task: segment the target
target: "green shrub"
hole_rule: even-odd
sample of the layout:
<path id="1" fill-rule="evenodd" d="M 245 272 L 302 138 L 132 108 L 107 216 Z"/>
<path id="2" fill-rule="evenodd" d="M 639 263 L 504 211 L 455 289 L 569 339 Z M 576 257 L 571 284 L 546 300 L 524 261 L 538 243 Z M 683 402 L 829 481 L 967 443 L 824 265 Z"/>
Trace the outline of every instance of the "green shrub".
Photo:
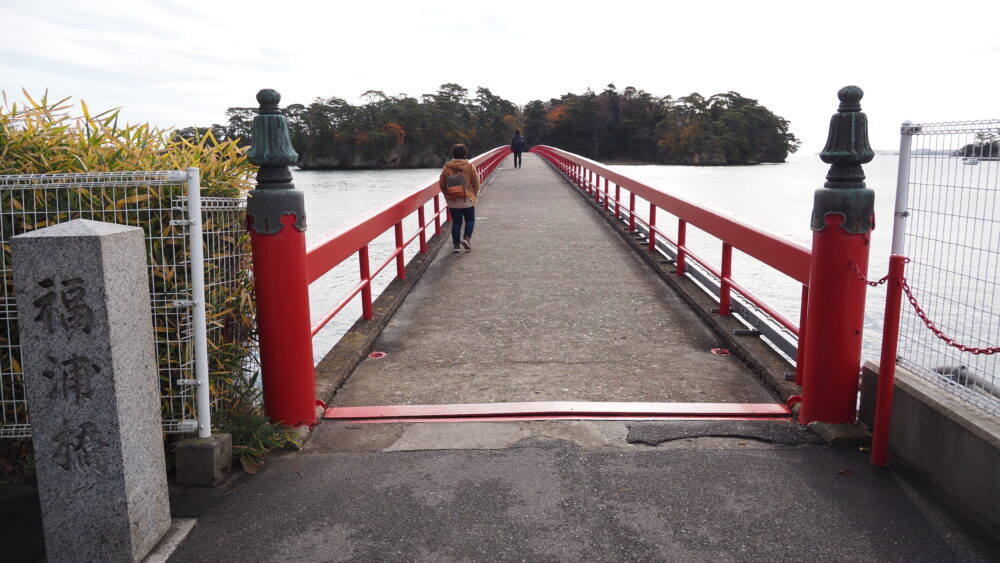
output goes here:
<path id="1" fill-rule="evenodd" d="M 238 198 L 250 189 L 254 167 L 246 160 L 245 149 L 232 140 L 216 141 L 210 130 L 189 139 L 145 124 L 119 124 L 117 109 L 92 115 L 82 99 L 79 106 L 80 115 L 72 115 L 68 97 L 51 103 L 46 95 L 36 101 L 25 91 L 26 104 L 8 103 L 5 92 L 0 110 L 0 174 L 37 174 L 122 171 L 179 170 L 193 166 L 200 168 L 203 197 Z M 210 382 L 215 407 L 214 426 L 224 431 L 232 424 L 239 425 L 235 444 L 241 460 L 256 464 L 269 448 L 285 445 L 280 439 L 241 445 L 239 436 L 246 435 L 247 420 L 260 427 L 249 434 L 273 431 L 260 413 L 260 398 L 256 375 L 253 285 L 249 261 L 249 238 L 242 226 L 242 214 L 231 213 L 230 225 L 204 224 L 206 234 L 214 229 L 240 234 L 223 237 L 224 252 L 242 257 L 240 261 L 206 261 L 206 278 L 238 280 L 236 284 L 207 284 L 206 304 L 208 309 Z M 151 188 L 138 187 L 112 194 L 107 190 L 50 190 L 34 192 L 10 191 L 0 195 L 5 233 L 21 233 L 78 217 L 79 213 L 65 211 L 82 205 L 101 211 L 103 217 L 142 227 L 151 243 L 147 246 L 155 289 L 162 294 L 187 291 L 187 276 L 178 276 L 171 265 L 184 263 L 188 256 L 187 244 L 178 244 L 168 220 L 153 213 L 134 214 L 127 219 L 121 208 L 138 205 L 151 209 L 169 208 L 171 199 L 184 194 L 181 187 Z M 161 367 L 178 363 L 181 326 L 174 320 L 163 320 L 153 327 L 157 335 L 157 352 Z M 17 328 L 10 323 L 0 330 L 0 367 L 20 377 L 20 360 L 10 352 L 17 339 Z M 45 219 L 29 223 L 9 212 L 26 210 Z M 0 448 L 18 449 L 23 458 L 23 447 L 0 439 Z M 13 295 L 13 279 L 4 279 L 8 295 Z M 4 259 L 10 264 L 10 246 L 3 247 Z M 20 381 L 4 381 L 4 386 L 20 385 Z M 169 394 L 169 382 L 161 381 L 165 393 Z M 193 418 L 193 412 L 185 412 L 185 418 Z"/>

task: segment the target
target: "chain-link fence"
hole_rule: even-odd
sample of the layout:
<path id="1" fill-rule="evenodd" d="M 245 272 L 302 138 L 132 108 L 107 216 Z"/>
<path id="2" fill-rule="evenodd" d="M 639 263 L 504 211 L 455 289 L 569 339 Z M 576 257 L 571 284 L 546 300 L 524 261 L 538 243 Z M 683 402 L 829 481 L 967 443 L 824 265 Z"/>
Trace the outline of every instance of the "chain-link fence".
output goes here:
<path id="1" fill-rule="evenodd" d="M 906 206 L 902 254 L 910 259 L 906 274 L 911 306 L 903 306 L 898 353 L 900 364 L 992 414 L 1000 417 L 1000 378 L 997 374 L 997 360 L 1000 343 L 1000 200 L 1000 120 L 904 125 L 901 145 L 900 186 Z M 902 206 L 897 198 L 897 214 Z"/>
<path id="2" fill-rule="evenodd" d="M 168 432 L 191 432 L 197 428 L 194 341 L 193 302 L 188 228 L 189 221 L 185 187 L 187 178 L 184 171 L 103 173 L 0 176 L 0 243 L 3 247 L 0 265 L 3 281 L 0 297 L 0 438 L 30 436 L 23 380 L 13 280 L 10 239 L 15 235 L 78 218 L 143 227 L 146 243 L 154 330 L 156 339 L 164 430 Z M 248 275 L 249 247 L 245 239 L 245 201 L 238 198 L 202 198 L 202 211 L 207 316 L 210 342 L 239 337 L 239 328 L 223 318 L 222 309 L 231 306 L 232 297 L 239 295 L 240 277 Z"/>

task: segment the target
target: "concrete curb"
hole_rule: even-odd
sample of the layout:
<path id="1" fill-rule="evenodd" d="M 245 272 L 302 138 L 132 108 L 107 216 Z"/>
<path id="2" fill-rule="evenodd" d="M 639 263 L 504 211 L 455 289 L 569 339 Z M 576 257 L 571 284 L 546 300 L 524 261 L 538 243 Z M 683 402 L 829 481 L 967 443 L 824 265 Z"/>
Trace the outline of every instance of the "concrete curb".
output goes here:
<path id="1" fill-rule="evenodd" d="M 792 381 L 785 381 L 785 373 L 794 372 L 794 368 L 760 338 L 753 336 L 736 336 L 734 330 L 747 328 L 733 317 L 723 317 L 711 311 L 719 305 L 690 279 L 678 277 L 671 272 L 673 264 L 660 264 L 662 256 L 636 241 L 629 231 L 626 223 L 615 219 L 614 214 L 605 211 L 602 204 L 596 203 L 591 197 L 583 197 L 587 202 L 621 237 L 675 292 L 706 324 L 720 339 L 735 357 L 744 363 L 761 381 L 770 390 L 784 403 L 791 397 L 801 394 L 801 389 Z M 546 161 L 572 189 L 580 195 L 580 191 L 561 171 Z"/>

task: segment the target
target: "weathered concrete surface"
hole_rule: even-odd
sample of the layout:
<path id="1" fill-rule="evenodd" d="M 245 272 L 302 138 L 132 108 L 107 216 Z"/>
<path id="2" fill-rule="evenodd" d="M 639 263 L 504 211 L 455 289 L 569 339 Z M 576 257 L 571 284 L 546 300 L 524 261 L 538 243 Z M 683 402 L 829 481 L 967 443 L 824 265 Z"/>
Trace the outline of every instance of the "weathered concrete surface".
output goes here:
<path id="1" fill-rule="evenodd" d="M 393 405 L 547 400 L 727 402 L 771 402 L 775 400 L 734 356 L 713 356 L 708 350 L 724 345 L 690 309 L 552 169 L 535 155 L 525 155 L 523 168 L 502 167 L 491 180 L 477 210 L 477 224 L 471 253 L 440 252 L 375 343 L 375 349 L 389 354 L 383 359 L 364 359 L 334 398 L 333 405 Z"/>
<path id="2" fill-rule="evenodd" d="M 1000 536 L 1000 421 L 965 404 L 948 393 L 897 365 L 889 445 L 891 453 L 890 464 L 906 463 L 964 509 L 967 513 Z M 874 418 L 879 364 L 868 361 L 863 370 L 860 418 L 871 426 Z"/>
<path id="3" fill-rule="evenodd" d="M 654 447 L 630 444 L 625 440 L 640 424 L 646 436 L 670 437 L 676 423 L 650 423 L 594 422 L 353 425 L 324 422 L 304 451 L 270 461 L 259 474 L 227 494 L 204 515 L 170 561 L 604 561 L 996 561 L 1000 547 L 983 535 L 983 531 L 928 499 L 927 490 L 903 472 L 872 469 L 864 451 L 813 445 L 781 446 L 745 435 L 746 428 L 735 427 L 733 438 L 717 425 L 700 422 L 688 425 L 683 436 Z M 398 435 L 399 439 L 383 441 L 384 449 L 370 449 L 371 439 L 358 440 L 353 448 L 330 450 L 333 435 L 344 432 Z"/>

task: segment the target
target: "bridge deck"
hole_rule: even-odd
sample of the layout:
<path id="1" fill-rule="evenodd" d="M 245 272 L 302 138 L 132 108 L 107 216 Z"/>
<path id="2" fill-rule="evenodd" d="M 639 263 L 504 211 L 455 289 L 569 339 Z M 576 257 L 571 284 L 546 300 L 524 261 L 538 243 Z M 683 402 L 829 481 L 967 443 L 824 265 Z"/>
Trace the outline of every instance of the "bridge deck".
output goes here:
<path id="1" fill-rule="evenodd" d="M 479 203 L 472 253 L 452 254 L 450 243 L 436 257 L 377 341 L 375 350 L 388 353 L 385 358 L 364 360 L 335 397 L 335 406 L 516 402 L 521 401 L 590 401 L 763 403 L 775 400 L 736 358 L 709 353 L 721 345 L 715 336 L 674 293 L 553 169 L 537 156 L 525 154 L 523 168 L 515 169 L 508 162 L 491 178 Z"/>

